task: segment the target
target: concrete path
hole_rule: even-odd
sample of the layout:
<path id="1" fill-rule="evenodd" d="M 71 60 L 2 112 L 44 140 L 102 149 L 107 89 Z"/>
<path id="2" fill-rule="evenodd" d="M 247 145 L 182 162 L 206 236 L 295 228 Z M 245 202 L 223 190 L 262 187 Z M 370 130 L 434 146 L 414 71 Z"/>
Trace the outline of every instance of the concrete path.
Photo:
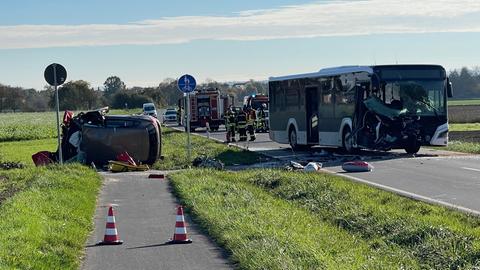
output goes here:
<path id="1" fill-rule="evenodd" d="M 95 215 L 95 231 L 87 242 L 86 255 L 81 269 L 116 269 L 185 269 L 189 270 L 198 269 L 232 269 L 233 267 L 227 260 L 224 252 L 217 247 L 193 225 L 188 215 L 186 217 L 188 237 L 193 240 L 193 244 L 171 245 L 165 244 L 174 234 L 177 201 L 169 190 L 168 181 L 158 179 L 148 179 L 148 174 L 155 172 L 151 172 L 113 174 L 109 173 L 102 173 L 105 179 Z M 97 242 L 103 240 L 105 229 L 105 222 L 109 203 L 116 204 L 116 224 L 120 239 L 124 240 L 124 245 L 114 246 L 94 246 Z"/>

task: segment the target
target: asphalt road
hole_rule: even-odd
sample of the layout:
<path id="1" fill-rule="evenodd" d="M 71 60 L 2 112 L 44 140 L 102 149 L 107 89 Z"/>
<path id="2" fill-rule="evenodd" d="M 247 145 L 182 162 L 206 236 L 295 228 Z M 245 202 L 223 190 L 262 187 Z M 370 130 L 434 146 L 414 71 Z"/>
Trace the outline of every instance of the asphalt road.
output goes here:
<path id="1" fill-rule="evenodd" d="M 375 151 L 363 151 L 359 157 L 371 163 L 374 167 L 373 172 L 361 173 L 345 173 L 341 168 L 342 162 L 354 157 L 346 156 L 331 149 L 316 148 L 306 152 L 293 152 L 288 145 L 271 142 L 267 133 L 260 133 L 254 142 L 235 143 L 242 147 L 285 161 L 317 161 L 322 163 L 327 171 L 345 176 L 353 180 L 361 182 L 417 199 L 439 204 L 480 215 L 480 164 L 480 155 L 473 155 L 423 148 L 415 157 L 405 154 L 403 150 L 393 151 L 387 153 Z M 225 141 L 225 131 L 207 134 L 212 138 L 222 141 Z M 205 131 L 199 130 L 198 135 L 207 136 Z"/>
<path id="2" fill-rule="evenodd" d="M 164 180 L 146 178 L 153 171 L 148 172 L 112 174 L 113 173 L 104 173 L 104 184 L 97 207 L 95 218 L 95 230 L 88 241 L 86 249 L 86 257 L 81 268 L 85 270 L 94 269 L 184 269 L 188 270 L 201 269 L 230 269 L 234 267 L 228 263 L 225 254 L 212 243 L 208 238 L 201 234 L 186 215 L 188 237 L 194 240 L 192 244 L 169 245 L 165 244 L 174 234 L 177 201 L 169 190 L 168 183 Z M 124 241 L 124 245 L 112 246 L 94 246 L 97 242 L 103 240 L 106 225 L 105 221 L 108 209 L 107 204 L 116 204 L 116 225 L 120 239 Z"/>

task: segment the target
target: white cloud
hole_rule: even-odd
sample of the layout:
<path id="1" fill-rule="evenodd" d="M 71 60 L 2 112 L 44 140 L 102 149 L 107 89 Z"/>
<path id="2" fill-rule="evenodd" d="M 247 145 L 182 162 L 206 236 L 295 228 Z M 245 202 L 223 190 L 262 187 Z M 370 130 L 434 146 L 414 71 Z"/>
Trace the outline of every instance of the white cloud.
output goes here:
<path id="1" fill-rule="evenodd" d="M 240 40 L 247 41 L 256 40 L 334 36 L 347 36 L 392 33 L 465 32 L 480 32 L 480 0 L 402 0 L 365 0 L 363 1 L 334 1 L 291 6 L 268 10 L 254 10 L 242 11 L 231 16 L 196 16 L 168 17 L 155 20 L 148 20 L 126 24 L 57 25 L 28 25 L 0 26 L 0 49 L 19 48 L 32 48 L 86 46 L 161 44 L 184 43 L 196 40 Z"/>

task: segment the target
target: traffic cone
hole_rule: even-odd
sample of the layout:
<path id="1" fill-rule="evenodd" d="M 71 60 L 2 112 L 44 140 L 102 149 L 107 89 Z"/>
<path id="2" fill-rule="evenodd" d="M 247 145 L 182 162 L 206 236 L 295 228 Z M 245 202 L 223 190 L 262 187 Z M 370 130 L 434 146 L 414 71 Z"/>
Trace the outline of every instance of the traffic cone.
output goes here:
<path id="1" fill-rule="evenodd" d="M 123 241 L 119 239 L 118 233 L 116 228 L 114 212 L 113 213 L 113 208 L 110 204 L 108 214 L 106 218 L 106 228 L 104 238 L 104 240 L 96 244 L 99 245 L 119 245 L 123 244 Z"/>
<path id="2" fill-rule="evenodd" d="M 172 240 L 171 238 L 169 242 L 171 244 L 185 244 L 192 243 L 192 239 L 188 239 L 185 221 L 183 212 L 183 208 L 182 206 L 178 206 L 177 211 L 175 228 L 175 232 Z"/>

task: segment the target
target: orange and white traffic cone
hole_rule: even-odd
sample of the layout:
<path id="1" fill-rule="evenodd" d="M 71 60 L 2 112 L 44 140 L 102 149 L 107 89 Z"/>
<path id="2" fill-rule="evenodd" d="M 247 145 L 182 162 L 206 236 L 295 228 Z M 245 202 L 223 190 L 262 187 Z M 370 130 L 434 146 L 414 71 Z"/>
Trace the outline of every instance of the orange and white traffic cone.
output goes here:
<path id="1" fill-rule="evenodd" d="M 185 244 L 192 243 L 192 239 L 188 239 L 185 221 L 183 212 L 183 208 L 182 206 L 178 206 L 177 211 L 175 228 L 175 232 L 173 237 L 174 238 L 169 241 L 170 244 Z"/>
<path id="2" fill-rule="evenodd" d="M 113 208 L 110 204 L 108 214 L 106 218 L 106 228 L 104 238 L 104 240 L 96 244 L 99 245 L 119 245 L 123 244 L 123 242 L 119 237 L 116 227 L 115 218 Z"/>

